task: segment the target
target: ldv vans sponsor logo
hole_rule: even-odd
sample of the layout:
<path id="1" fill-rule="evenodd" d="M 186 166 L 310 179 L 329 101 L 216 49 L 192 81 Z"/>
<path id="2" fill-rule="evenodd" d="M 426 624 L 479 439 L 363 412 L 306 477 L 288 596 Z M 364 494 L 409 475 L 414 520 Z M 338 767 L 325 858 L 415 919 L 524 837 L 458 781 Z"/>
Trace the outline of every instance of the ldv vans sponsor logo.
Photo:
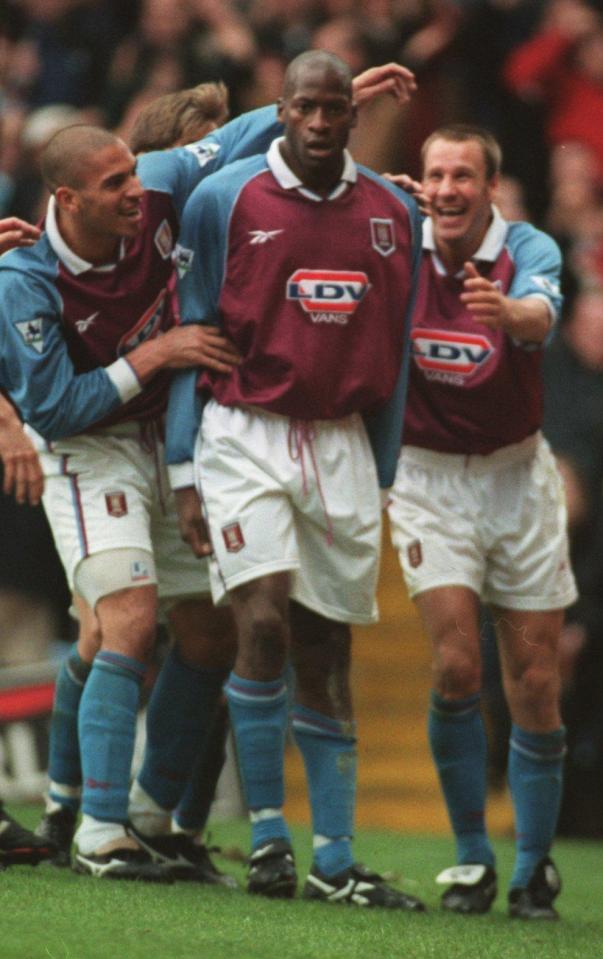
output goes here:
<path id="1" fill-rule="evenodd" d="M 371 286 L 366 273 L 358 271 L 339 271 L 299 269 L 287 281 L 287 299 L 299 301 L 305 312 L 309 314 L 314 322 L 334 322 L 345 325 Z"/>
<path id="2" fill-rule="evenodd" d="M 469 375 L 473 373 L 487 361 L 494 352 L 494 348 L 485 335 L 419 328 L 412 331 L 411 337 L 413 357 L 419 368 L 425 371 L 437 371 L 447 373 Z"/>

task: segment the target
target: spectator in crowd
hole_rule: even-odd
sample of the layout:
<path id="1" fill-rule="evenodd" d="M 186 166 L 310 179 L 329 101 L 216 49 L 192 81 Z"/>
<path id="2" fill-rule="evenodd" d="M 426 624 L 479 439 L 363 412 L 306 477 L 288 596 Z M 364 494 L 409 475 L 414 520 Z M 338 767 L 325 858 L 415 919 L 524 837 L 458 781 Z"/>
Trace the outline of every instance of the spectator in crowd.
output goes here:
<path id="1" fill-rule="evenodd" d="M 592 148 L 597 159 L 599 176 L 603 178 L 603 16 L 594 5 L 583 0 L 552 0 L 545 10 L 540 27 L 534 35 L 512 51 L 505 65 L 504 73 L 510 89 L 525 100 L 540 100 L 545 104 L 547 113 L 546 130 L 550 146 L 576 141 Z"/>

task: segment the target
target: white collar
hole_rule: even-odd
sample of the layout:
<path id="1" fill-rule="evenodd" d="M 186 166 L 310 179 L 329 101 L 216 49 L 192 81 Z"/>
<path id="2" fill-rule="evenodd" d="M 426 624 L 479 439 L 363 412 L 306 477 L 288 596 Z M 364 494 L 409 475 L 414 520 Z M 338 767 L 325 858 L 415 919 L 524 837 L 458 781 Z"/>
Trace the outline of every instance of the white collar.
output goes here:
<path id="1" fill-rule="evenodd" d="M 504 246 L 508 228 L 508 224 L 496 206 L 492 203 L 492 221 L 479 248 L 470 258 L 474 261 L 480 261 L 495 262 Z M 422 241 L 423 249 L 432 252 L 437 271 L 443 274 L 447 272 L 444 267 L 438 255 L 433 233 L 433 224 L 431 218 L 427 217 L 423 222 L 423 234 Z M 463 275 L 461 270 L 458 275 Z"/>
<path id="2" fill-rule="evenodd" d="M 348 150 L 344 149 L 344 166 L 340 181 L 326 198 L 308 189 L 286 163 L 281 153 L 279 146 L 285 137 L 280 137 L 273 141 L 266 155 L 267 163 L 276 180 L 283 189 L 296 189 L 305 196 L 319 202 L 335 199 L 345 191 L 349 184 L 357 182 L 357 167 Z"/>
<path id="3" fill-rule="evenodd" d="M 58 257 L 73 275 L 77 276 L 89 270 L 96 270 L 102 272 L 106 272 L 114 269 L 115 264 L 96 266 L 86 261 L 77 254 L 66 244 L 59 231 L 56 216 L 56 199 L 52 195 L 49 200 L 45 221 L 45 229 L 51 246 Z M 120 244 L 119 259 L 124 255 L 124 244 L 123 239 Z"/>

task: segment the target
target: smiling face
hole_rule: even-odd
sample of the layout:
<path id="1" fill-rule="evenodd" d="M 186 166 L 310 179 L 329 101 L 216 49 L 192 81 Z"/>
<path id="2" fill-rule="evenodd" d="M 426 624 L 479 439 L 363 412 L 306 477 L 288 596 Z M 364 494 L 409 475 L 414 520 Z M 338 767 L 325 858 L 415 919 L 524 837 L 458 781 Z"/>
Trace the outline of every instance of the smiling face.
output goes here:
<path id="1" fill-rule="evenodd" d="M 488 177 L 483 146 L 478 140 L 469 139 L 458 142 L 437 137 L 428 146 L 424 156 L 423 187 L 430 204 L 430 210 L 436 246 L 445 264 L 457 270 L 478 250 L 490 224 L 492 199 L 497 183 L 497 176 Z"/>
<path id="2" fill-rule="evenodd" d="M 124 143 L 118 142 L 106 147 L 88 159 L 81 187 L 74 191 L 79 205 L 79 215 L 82 225 L 89 231 L 97 234 L 121 238 L 134 237 L 138 232 L 142 221 L 141 202 L 144 191 L 136 173 L 136 160 Z"/>
<path id="3" fill-rule="evenodd" d="M 303 183 L 320 192 L 327 192 L 335 186 L 342 174 L 344 162 L 343 152 L 348 140 L 350 132 L 356 122 L 356 109 L 349 84 L 339 72 L 327 64 L 318 61 L 305 63 L 299 70 L 294 82 L 279 103 L 279 118 L 285 126 L 285 138 L 281 146 L 282 154 L 290 167 Z"/>
<path id="4" fill-rule="evenodd" d="M 60 227 L 68 243 L 75 252 L 92 263 L 107 262 L 115 256 L 120 240 L 136 237 L 142 225 L 142 200 L 144 191 L 136 172 L 136 160 L 123 141 L 115 140 L 92 153 L 88 153 L 82 157 L 76 182 L 71 187 L 61 186 L 55 192 L 60 211 Z"/>

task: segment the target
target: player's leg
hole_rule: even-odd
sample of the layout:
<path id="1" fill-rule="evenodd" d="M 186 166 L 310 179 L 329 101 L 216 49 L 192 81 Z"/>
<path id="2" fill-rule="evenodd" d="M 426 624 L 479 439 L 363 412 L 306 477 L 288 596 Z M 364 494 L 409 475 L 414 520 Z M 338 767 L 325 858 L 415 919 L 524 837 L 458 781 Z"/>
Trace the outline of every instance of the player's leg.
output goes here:
<path id="1" fill-rule="evenodd" d="M 201 836 L 205 823 L 200 803 L 198 812 L 192 807 L 196 796 L 191 793 L 191 778 L 195 769 L 199 778 L 209 770 L 213 782 L 203 784 L 213 794 L 217 780 L 212 756 L 216 714 L 222 702 L 222 688 L 234 658 L 234 627 L 230 610 L 214 608 L 210 596 L 174 603 L 168 614 L 173 642 L 154 685 L 147 710 L 147 736 L 143 761 L 130 793 L 129 815 L 134 834 L 157 861 L 169 865 L 178 878 L 233 884 L 212 865 Z M 188 827 L 172 834 L 172 816 L 185 794 L 188 793 Z"/>
<path id="2" fill-rule="evenodd" d="M 208 739 L 202 753 L 197 756 L 193 770 L 178 805 L 173 814 L 172 825 L 173 832 L 185 835 L 188 848 L 192 847 L 195 853 L 196 868 L 195 873 L 201 881 L 223 885 L 236 889 L 238 885 L 235 878 L 217 868 L 212 858 L 212 850 L 207 844 L 206 830 L 212 805 L 216 796 L 218 783 L 227 758 L 226 746 L 230 728 L 226 700 L 222 691 L 208 735 Z"/>
<path id="3" fill-rule="evenodd" d="M 223 407 L 212 401 L 205 406 L 195 467 L 214 549 L 212 588 L 216 602 L 221 592 L 228 591 L 236 623 L 238 648 L 235 664 L 226 686 L 230 719 L 236 744 L 242 783 L 252 825 L 252 851 L 248 881 L 249 891 L 270 896 L 293 896 L 296 880 L 289 833 L 282 811 L 284 792 L 283 763 L 288 714 L 288 700 L 285 673 L 289 639 L 288 610 L 290 571 L 299 566 L 289 485 L 299 479 L 300 467 L 290 456 L 287 419 L 254 411 Z"/>
<path id="4" fill-rule="evenodd" d="M 296 877 L 289 831 L 283 815 L 284 789 L 284 751 L 288 720 L 288 699 L 285 673 L 289 640 L 288 610 L 289 578 L 288 573 L 277 573 L 245 584 L 233 590 L 230 595 L 237 626 L 238 646 L 237 657 L 226 687 L 226 693 L 244 793 L 252 826 L 250 866 L 247 891 L 274 897 L 290 897 L 295 893 Z"/>
<path id="5" fill-rule="evenodd" d="M 524 918 L 557 918 L 552 903 L 560 888 L 559 876 L 549 857 L 560 805 L 565 734 L 560 715 L 560 684 L 558 650 L 564 608 L 575 601 L 577 593 L 568 557 L 567 522 L 563 485 L 548 444 L 539 436 L 531 456 L 495 476 L 494 501 L 501 504 L 510 499 L 504 535 L 495 543 L 487 585 L 487 596 L 497 630 L 504 688 L 512 720 L 508 773 L 516 820 L 517 848 L 509 902 L 509 915 Z M 502 506 L 496 515 L 505 515 Z"/>
<path id="6" fill-rule="evenodd" d="M 559 875 L 549 856 L 556 829 L 561 799 L 566 734 L 560 716 L 560 682 L 558 652 L 559 638 L 563 621 L 563 610 L 523 611 L 495 608 L 493 614 L 498 635 L 504 686 L 512 720 L 508 772 L 508 779 L 515 812 L 516 856 L 509 897 L 509 915 L 524 918 L 557 918 L 552 902 L 560 890 Z"/>
<path id="7" fill-rule="evenodd" d="M 465 867 L 474 865 L 482 868 L 446 871 L 439 881 L 453 883 L 442 896 L 442 906 L 461 913 L 482 912 L 489 908 L 496 893 L 496 883 L 494 874 L 495 856 L 486 831 L 485 810 L 487 783 L 487 742 L 480 709 L 481 661 L 478 597 L 466 587 L 449 586 L 427 590 L 414 597 L 432 648 L 434 678 L 428 720 L 429 741 L 455 838 L 457 865 Z"/>
<path id="8" fill-rule="evenodd" d="M 48 766 L 49 782 L 45 813 L 36 830 L 36 834 L 52 842 L 58 850 L 51 860 L 55 866 L 65 867 L 71 865 L 71 848 L 80 805 L 82 777 L 78 729 L 78 715 L 80 700 L 97 651 L 101 640 L 98 620 L 88 605 L 81 597 L 74 595 L 73 601 L 77 611 L 79 626 L 78 639 L 61 665 L 55 685 L 55 694 L 49 732 L 49 762 Z"/>
<path id="9" fill-rule="evenodd" d="M 303 757 L 308 784 L 313 828 L 313 862 L 304 889 L 304 897 L 318 901 L 350 903 L 367 907 L 382 907 L 421 911 L 425 908 L 420 901 L 386 884 L 380 875 L 355 862 L 352 845 L 354 829 L 356 789 L 356 740 L 350 684 L 351 632 L 349 624 L 332 621 L 296 603 L 291 603 L 291 658 L 296 678 L 292 723 L 295 739 Z"/>
<path id="10" fill-rule="evenodd" d="M 78 723 L 82 768 L 82 820 L 75 837 L 76 852 L 74 862 L 79 871 L 111 878 L 139 878 L 162 882 L 171 877 L 154 864 L 134 839 L 126 834 L 128 788 L 141 684 L 145 673 L 147 656 L 154 640 L 157 611 L 157 584 L 150 533 L 149 502 L 156 485 L 155 461 L 141 441 L 135 424 L 114 433 L 75 437 L 53 445 L 52 454 L 43 454 L 47 479 L 44 495 L 44 505 L 72 591 L 81 595 L 98 617 L 102 641 L 81 696 Z"/>
<path id="11" fill-rule="evenodd" d="M 99 598 L 96 607 L 102 638 L 101 648 L 96 656 L 80 702 L 79 727 L 83 782 L 82 799 L 82 820 L 75 837 L 76 848 L 75 865 L 79 872 L 113 878 L 139 878 L 151 881 L 170 881 L 169 873 L 152 862 L 150 857 L 128 833 L 128 793 L 141 686 L 145 676 L 147 660 L 154 641 L 157 612 L 156 586 L 145 585 L 110 593 Z"/>

